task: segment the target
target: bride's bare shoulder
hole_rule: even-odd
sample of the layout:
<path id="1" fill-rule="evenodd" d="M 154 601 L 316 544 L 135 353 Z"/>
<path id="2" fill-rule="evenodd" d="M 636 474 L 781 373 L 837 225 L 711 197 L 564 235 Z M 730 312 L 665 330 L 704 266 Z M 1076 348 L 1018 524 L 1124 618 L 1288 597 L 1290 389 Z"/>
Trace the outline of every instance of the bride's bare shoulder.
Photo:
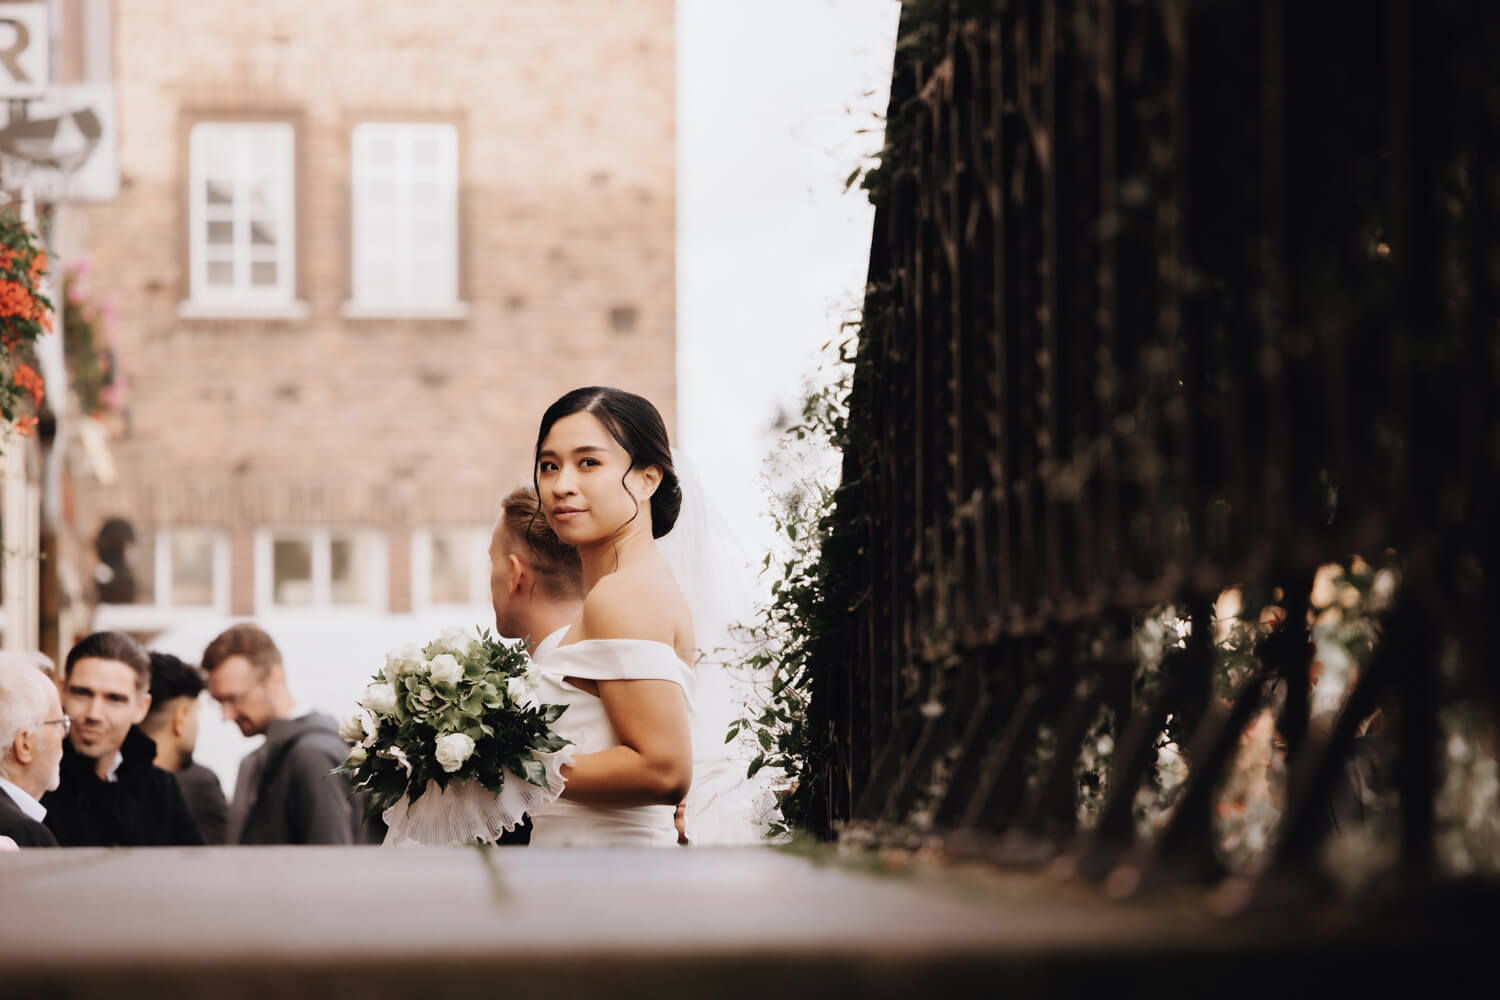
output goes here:
<path id="1" fill-rule="evenodd" d="M 585 598 L 581 619 L 582 630 L 589 639 L 646 639 L 673 645 L 679 629 L 675 610 L 681 595 L 670 592 L 650 574 L 635 572 L 620 572 L 605 577 L 596 582 Z"/>

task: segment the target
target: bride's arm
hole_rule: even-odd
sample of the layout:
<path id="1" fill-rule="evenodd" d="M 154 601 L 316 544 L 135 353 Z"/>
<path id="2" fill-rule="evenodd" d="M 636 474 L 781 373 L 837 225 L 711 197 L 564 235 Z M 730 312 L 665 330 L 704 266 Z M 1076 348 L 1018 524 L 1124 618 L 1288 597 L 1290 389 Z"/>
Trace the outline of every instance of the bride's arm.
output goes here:
<path id="1" fill-rule="evenodd" d="M 599 681 L 599 696 L 622 744 L 604 751 L 581 755 L 573 766 L 562 770 L 568 782 L 562 797 L 584 804 L 603 806 L 675 805 L 683 799 L 691 782 L 692 766 L 691 738 L 681 688 L 673 682 L 657 680 Z"/>
<path id="2" fill-rule="evenodd" d="M 598 695 L 621 744 L 604 751 L 581 755 L 572 767 L 562 769 L 568 783 L 562 797 L 583 804 L 602 806 L 677 805 L 686 794 L 692 775 L 692 751 L 689 719 L 680 685 L 666 680 L 598 680 Z M 579 630 L 588 639 L 645 639 L 672 644 L 671 620 L 660 617 L 660 604 L 651 600 L 651 594 L 602 583 L 586 598 Z"/>

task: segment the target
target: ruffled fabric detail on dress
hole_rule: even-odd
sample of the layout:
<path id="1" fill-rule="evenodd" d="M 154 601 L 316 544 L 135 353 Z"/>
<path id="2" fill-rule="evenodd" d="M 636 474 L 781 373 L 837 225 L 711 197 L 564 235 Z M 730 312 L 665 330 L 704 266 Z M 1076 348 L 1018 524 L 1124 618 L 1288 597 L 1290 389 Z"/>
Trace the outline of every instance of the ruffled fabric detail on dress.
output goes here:
<path id="1" fill-rule="evenodd" d="M 494 843 L 505 832 L 513 829 L 528 814 L 553 802 L 563 791 L 567 781 L 561 772 L 562 767 L 573 763 L 576 753 L 572 746 L 556 752 L 533 751 L 533 755 L 546 769 L 547 789 L 534 785 L 507 769 L 501 792 L 497 795 L 476 782 L 468 780 L 452 781 L 444 789 L 432 781 L 414 803 L 403 798 L 382 814 L 389 829 L 382 846 L 467 845 L 477 842 Z"/>

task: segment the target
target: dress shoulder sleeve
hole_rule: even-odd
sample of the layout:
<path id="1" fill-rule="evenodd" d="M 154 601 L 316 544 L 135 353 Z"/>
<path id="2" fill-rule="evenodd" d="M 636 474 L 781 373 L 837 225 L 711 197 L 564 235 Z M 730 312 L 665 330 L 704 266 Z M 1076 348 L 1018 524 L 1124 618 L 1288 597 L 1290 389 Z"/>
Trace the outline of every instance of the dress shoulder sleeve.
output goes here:
<path id="1" fill-rule="evenodd" d="M 595 639 L 558 647 L 537 664 L 539 670 L 556 678 L 573 677 L 598 681 L 617 680 L 664 680 L 679 684 L 691 707 L 694 685 L 694 673 L 667 644 L 650 640 L 626 639 Z"/>

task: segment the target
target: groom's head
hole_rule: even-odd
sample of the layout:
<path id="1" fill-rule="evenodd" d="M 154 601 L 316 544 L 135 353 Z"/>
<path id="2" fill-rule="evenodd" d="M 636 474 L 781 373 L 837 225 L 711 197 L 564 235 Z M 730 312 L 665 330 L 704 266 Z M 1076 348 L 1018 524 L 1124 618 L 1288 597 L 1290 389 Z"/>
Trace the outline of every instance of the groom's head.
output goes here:
<path id="1" fill-rule="evenodd" d="M 491 563 L 491 590 L 497 629 L 503 637 L 541 639 L 553 629 L 549 627 L 559 608 L 572 609 L 583 600 L 584 590 L 581 564 L 576 549 L 559 540 L 540 511 L 535 491 L 528 485 L 514 490 L 502 501 L 502 513 L 494 529 L 489 552 Z"/>
<path id="2" fill-rule="evenodd" d="M 263 734 L 271 723 L 292 714 L 294 703 L 288 687 L 280 651 L 267 632 L 250 623 L 240 623 L 225 630 L 208 645 L 202 656 L 202 668 L 206 675 L 208 692 L 221 705 L 224 719 L 235 723 L 245 736 Z"/>

